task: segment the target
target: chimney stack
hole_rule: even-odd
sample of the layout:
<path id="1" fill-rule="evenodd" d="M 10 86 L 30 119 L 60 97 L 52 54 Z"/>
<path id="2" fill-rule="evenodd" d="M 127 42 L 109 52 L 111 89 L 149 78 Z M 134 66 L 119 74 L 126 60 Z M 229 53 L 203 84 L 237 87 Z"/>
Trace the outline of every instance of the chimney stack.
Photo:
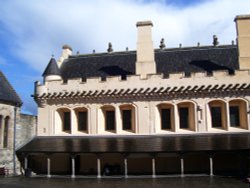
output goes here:
<path id="1" fill-rule="evenodd" d="M 137 44 L 137 55 L 136 70 L 136 74 L 141 76 L 141 78 L 146 78 L 147 76 L 147 74 L 156 74 L 156 65 L 154 55 L 154 51 L 152 38 L 151 29 L 153 25 L 151 21 L 143 21 L 141 22 L 137 22 L 136 26 L 137 26 L 138 35 Z"/>
<path id="2" fill-rule="evenodd" d="M 72 56 L 72 51 L 73 51 L 71 47 L 69 45 L 65 44 L 65 46 L 64 44 L 62 48 L 62 52 L 61 56 L 57 62 L 58 64 L 59 69 L 65 59 L 67 59 L 71 54 Z"/>
<path id="3" fill-rule="evenodd" d="M 237 34 L 237 39 L 239 59 L 239 66 L 240 70 L 246 69 L 250 70 L 250 15 L 238 15 L 240 16 L 236 16 L 235 20 L 236 24 Z"/>

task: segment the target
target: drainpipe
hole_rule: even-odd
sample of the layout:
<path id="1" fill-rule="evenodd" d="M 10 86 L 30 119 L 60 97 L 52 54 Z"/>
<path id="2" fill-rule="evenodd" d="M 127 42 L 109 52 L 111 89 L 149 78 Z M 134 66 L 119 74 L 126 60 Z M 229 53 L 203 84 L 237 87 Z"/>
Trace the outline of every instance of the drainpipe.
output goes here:
<path id="1" fill-rule="evenodd" d="M 16 175 L 16 152 L 15 154 L 16 150 L 16 118 L 17 110 L 17 106 L 15 106 L 14 109 L 14 125 L 13 130 L 14 128 L 13 133 L 13 174 Z"/>

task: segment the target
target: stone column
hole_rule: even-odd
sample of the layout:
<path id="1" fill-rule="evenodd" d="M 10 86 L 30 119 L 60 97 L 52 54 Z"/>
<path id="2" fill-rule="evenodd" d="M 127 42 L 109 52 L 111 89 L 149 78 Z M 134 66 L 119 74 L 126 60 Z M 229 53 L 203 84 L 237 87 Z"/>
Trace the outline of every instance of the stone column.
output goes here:
<path id="1" fill-rule="evenodd" d="M 225 111 L 226 119 L 226 124 L 225 127 L 226 125 L 225 129 L 228 130 L 230 129 L 230 114 L 229 116 L 230 112 L 229 102 L 227 100 L 226 105 L 226 110 L 225 108 L 226 112 Z M 223 115 L 222 116 L 223 118 Z"/>
<path id="2" fill-rule="evenodd" d="M 70 116 L 71 120 L 71 134 L 76 134 L 78 130 L 78 123 L 77 118 L 78 118 L 74 110 L 71 109 L 70 112 L 71 118 Z"/>
<path id="3" fill-rule="evenodd" d="M 180 127 L 179 122 L 179 118 L 178 107 L 174 102 L 173 106 L 174 104 L 174 129 L 173 127 L 174 132 L 178 132 L 179 130 L 179 125 Z"/>
<path id="4" fill-rule="evenodd" d="M 127 162 L 127 156 L 128 155 L 124 154 L 124 175 L 126 179 L 128 177 L 128 173 Z"/>
<path id="5" fill-rule="evenodd" d="M 24 170 L 26 171 L 28 168 L 28 155 L 24 155 Z"/>
<path id="6" fill-rule="evenodd" d="M 100 155 L 97 155 L 97 178 L 101 178 L 101 164 Z"/>
<path id="7" fill-rule="evenodd" d="M 152 178 L 155 178 L 156 176 L 155 162 L 155 155 L 152 155 Z"/>
<path id="8" fill-rule="evenodd" d="M 47 178 L 50 178 L 51 176 L 51 162 L 50 155 L 47 155 Z"/>
<path id="9" fill-rule="evenodd" d="M 184 174 L 184 159 L 182 155 L 180 156 L 181 168 L 181 175 L 183 178 Z"/>
<path id="10" fill-rule="evenodd" d="M 122 125 L 121 114 L 120 109 L 118 105 L 115 105 L 115 118 L 116 130 L 115 128 L 116 133 L 120 133 L 122 130 Z"/>
<path id="11" fill-rule="evenodd" d="M 213 170 L 213 156 L 211 155 L 209 156 L 210 170 L 210 176 L 213 176 L 214 175 Z"/>
<path id="12" fill-rule="evenodd" d="M 76 155 L 71 155 L 72 169 L 72 171 L 71 178 L 75 178 L 75 159 Z"/>

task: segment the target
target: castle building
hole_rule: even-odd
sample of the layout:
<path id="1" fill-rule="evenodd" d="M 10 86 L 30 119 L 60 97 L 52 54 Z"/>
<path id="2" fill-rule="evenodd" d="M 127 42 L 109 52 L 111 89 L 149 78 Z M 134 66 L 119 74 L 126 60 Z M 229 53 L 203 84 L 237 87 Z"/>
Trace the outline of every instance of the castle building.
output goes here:
<path id="1" fill-rule="evenodd" d="M 19 96 L 14 89 L 2 71 L 0 71 L 0 175 L 16 175 L 21 173 L 20 168 L 21 170 L 21 165 L 16 156 L 16 152 L 15 152 L 18 148 L 22 146 L 32 139 L 36 134 L 37 117 L 33 115 L 23 114 L 21 111 L 22 102 Z"/>
<path id="2" fill-rule="evenodd" d="M 105 175 L 121 175 L 125 177 L 144 174 L 154 177 L 159 175 L 178 174 L 184 176 L 185 174 L 202 173 L 211 175 L 224 174 L 247 174 L 250 166 L 250 112 L 250 15 L 242 15 L 235 18 L 237 33 L 237 43 L 228 45 L 218 45 L 218 38 L 214 36 L 213 45 L 189 47 L 166 48 L 163 38 L 158 49 L 154 49 L 151 32 L 153 24 L 150 20 L 136 23 L 138 35 L 136 51 L 114 52 L 110 43 L 106 53 L 80 54 L 73 55 L 71 46 L 63 45 L 62 55 L 58 61 L 51 59 L 43 74 L 44 83 L 35 82 L 34 98 L 38 105 L 38 136 L 17 151 L 25 169 L 29 169 L 38 174 L 54 175 L 63 174 L 71 175 L 73 178 L 78 175 L 94 175 L 99 178 Z"/>
<path id="3" fill-rule="evenodd" d="M 20 109 L 22 102 L 21 100 L 11 85 L 8 81 L 4 74 L 0 71 L 0 174 L 2 175 L 14 172 L 16 168 L 15 163 L 16 165 L 16 159 L 14 149 L 15 149 L 14 136 L 16 134 L 15 129 L 18 117 L 19 117 Z"/>

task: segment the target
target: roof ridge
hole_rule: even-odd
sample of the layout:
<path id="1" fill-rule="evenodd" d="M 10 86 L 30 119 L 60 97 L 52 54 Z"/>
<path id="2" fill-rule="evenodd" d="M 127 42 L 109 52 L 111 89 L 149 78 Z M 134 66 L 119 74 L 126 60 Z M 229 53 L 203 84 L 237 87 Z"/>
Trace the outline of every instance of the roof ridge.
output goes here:
<path id="1" fill-rule="evenodd" d="M 197 46 L 177 47 L 165 48 L 164 49 L 156 48 L 154 50 L 155 52 L 162 51 L 160 52 L 173 51 L 182 51 L 190 49 L 195 49 L 199 50 L 206 49 L 223 49 L 223 48 L 227 49 L 231 47 L 233 48 L 237 48 L 237 45 L 227 44 L 223 45 L 221 45 L 215 46 L 211 45 Z M 136 50 L 133 50 L 129 51 L 119 51 L 110 53 L 106 52 L 95 53 L 79 54 L 71 55 L 70 54 L 69 59 L 75 58 L 96 57 L 110 56 L 115 55 L 127 55 L 136 53 Z"/>
<path id="2" fill-rule="evenodd" d="M 134 51 L 119 51 L 110 53 L 106 52 L 100 53 L 84 54 L 80 54 L 72 55 L 69 56 L 70 59 L 74 58 L 89 57 L 101 57 L 106 56 L 121 55 L 127 55 L 131 54 L 136 53 L 136 50 L 132 50 Z"/>

